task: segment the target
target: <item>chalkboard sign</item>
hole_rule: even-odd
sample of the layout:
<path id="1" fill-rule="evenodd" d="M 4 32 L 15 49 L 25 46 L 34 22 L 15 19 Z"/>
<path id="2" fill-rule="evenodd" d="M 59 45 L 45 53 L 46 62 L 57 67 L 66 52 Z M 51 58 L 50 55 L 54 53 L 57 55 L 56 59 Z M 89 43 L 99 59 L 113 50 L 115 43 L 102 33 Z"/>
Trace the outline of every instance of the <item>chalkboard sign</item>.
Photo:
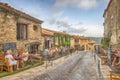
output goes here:
<path id="1" fill-rule="evenodd" d="M 16 43 L 14 42 L 10 43 L 5 43 L 3 44 L 4 50 L 15 49 L 16 49 Z"/>

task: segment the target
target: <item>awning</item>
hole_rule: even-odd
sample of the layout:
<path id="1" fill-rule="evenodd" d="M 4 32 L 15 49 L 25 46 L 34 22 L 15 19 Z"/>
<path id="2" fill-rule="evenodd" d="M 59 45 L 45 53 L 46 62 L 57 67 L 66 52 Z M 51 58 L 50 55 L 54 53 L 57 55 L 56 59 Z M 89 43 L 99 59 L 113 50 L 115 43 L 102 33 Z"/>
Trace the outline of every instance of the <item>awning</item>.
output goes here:
<path id="1" fill-rule="evenodd" d="M 30 43 L 25 44 L 27 45 L 40 45 L 42 43 L 38 42 L 34 42 Z"/>

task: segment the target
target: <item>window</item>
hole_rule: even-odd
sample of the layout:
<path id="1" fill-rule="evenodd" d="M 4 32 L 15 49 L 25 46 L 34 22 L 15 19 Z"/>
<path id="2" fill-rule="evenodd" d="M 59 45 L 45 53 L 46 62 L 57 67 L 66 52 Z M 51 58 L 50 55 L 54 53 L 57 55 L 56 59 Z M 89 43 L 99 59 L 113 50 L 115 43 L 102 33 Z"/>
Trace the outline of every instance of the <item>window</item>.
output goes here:
<path id="1" fill-rule="evenodd" d="M 38 53 L 38 48 L 39 44 L 30 43 L 32 44 L 27 44 L 25 45 L 28 50 L 29 53 Z"/>
<path id="2" fill-rule="evenodd" d="M 27 40 L 27 30 L 28 32 L 27 28 L 27 24 L 25 24 L 17 23 L 17 40 Z"/>
<path id="3" fill-rule="evenodd" d="M 79 42 L 79 39 L 75 39 L 75 42 Z"/>
<path id="4" fill-rule="evenodd" d="M 34 32 L 35 31 L 39 30 L 38 29 L 38 28 L 35 24 L 33 27 Z"/>

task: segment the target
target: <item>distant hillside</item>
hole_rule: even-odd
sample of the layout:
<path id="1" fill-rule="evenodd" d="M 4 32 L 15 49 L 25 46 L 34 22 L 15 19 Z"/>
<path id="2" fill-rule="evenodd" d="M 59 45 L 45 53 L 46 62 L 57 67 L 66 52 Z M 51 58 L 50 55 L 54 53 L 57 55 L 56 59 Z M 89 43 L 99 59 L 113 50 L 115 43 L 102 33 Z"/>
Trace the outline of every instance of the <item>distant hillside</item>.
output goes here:
<path id="1" fill-rule="evenodd" d="M 101 41 L 102 37 L 88 37 L 89 39 L 94 40 L 98 43 L 101 44 Z"/>

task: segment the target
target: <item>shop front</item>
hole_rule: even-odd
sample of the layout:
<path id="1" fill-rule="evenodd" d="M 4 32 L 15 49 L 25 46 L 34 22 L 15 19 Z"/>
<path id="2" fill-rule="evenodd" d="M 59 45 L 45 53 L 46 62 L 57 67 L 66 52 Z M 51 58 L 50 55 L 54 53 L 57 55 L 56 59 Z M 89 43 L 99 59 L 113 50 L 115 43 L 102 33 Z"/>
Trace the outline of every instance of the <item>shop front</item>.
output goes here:
<path id="1" fill-rule="evenodd" d="M 38 42 L 32 42 L 34 43 L 29 43 L 24 46 L 27 48 L 27 49 L 29 53 L 39 53 L 39 47 L 40 43 Z"/>

